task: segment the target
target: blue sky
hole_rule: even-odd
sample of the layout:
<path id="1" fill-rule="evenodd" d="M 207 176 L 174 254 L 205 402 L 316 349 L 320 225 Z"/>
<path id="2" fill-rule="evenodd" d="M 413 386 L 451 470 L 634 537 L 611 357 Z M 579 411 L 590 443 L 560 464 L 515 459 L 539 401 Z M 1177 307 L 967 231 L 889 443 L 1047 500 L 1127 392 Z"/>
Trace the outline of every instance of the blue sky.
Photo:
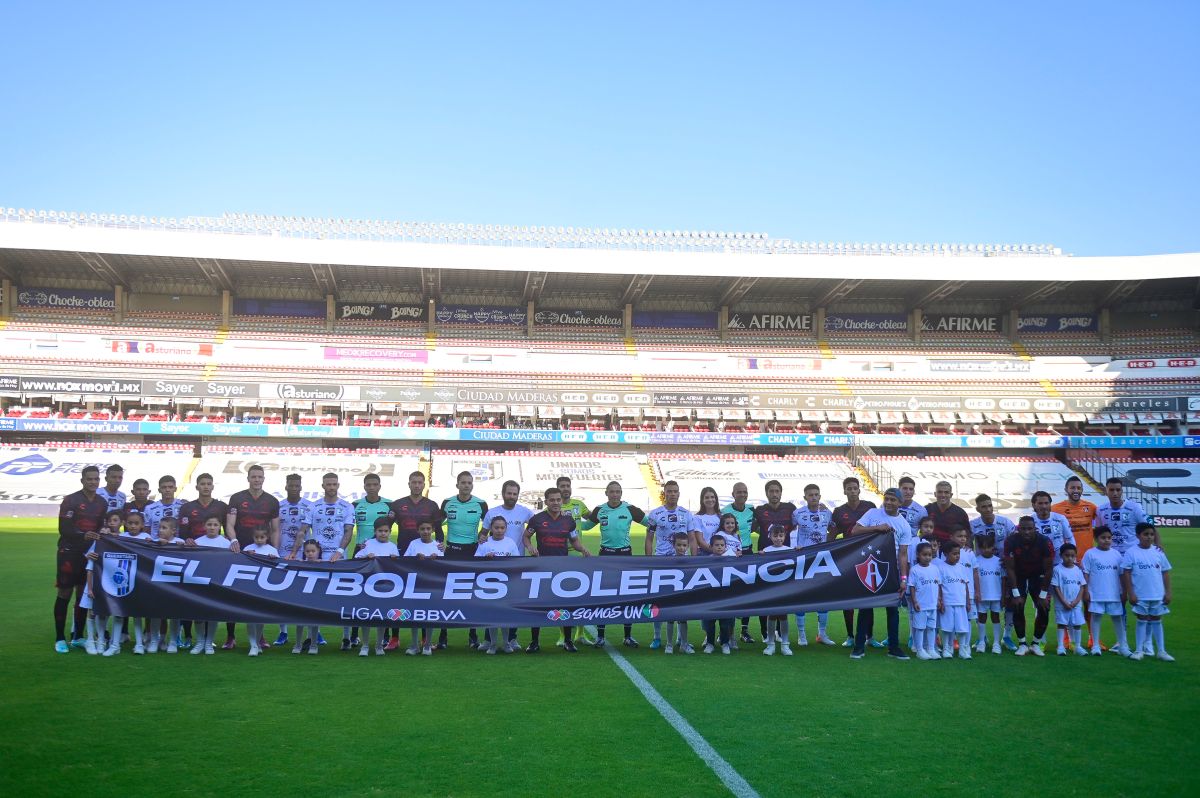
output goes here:
<path id="1" fill-rule="evenodd" d="M 539 225 L 760 231 L 797 240 L 1054 243 L 1080 255 L 1200 251 L 1200 3 L 632 3 L 432 4 L 9 3 L 4 10 L 5 44 L 0 50 L 0 202 L 10 206 L 179 216 L 237 211 L 293 215 Z"/>

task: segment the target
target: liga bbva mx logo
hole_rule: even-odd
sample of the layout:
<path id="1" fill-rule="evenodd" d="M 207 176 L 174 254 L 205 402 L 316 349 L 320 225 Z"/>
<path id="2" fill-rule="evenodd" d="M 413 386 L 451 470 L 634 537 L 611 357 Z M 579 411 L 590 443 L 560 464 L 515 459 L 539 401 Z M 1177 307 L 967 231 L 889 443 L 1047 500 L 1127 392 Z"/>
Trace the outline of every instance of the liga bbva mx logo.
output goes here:
<path id="1" fill-rule="evenodd" d="M 101 581 L 103 589 L 110 595 L 119 598 L 127 596 L 133 591 L 136 582 L 137 564 L 137 556 L 133 554 L 116 552 L 104 552 L 101 569 Z"/>

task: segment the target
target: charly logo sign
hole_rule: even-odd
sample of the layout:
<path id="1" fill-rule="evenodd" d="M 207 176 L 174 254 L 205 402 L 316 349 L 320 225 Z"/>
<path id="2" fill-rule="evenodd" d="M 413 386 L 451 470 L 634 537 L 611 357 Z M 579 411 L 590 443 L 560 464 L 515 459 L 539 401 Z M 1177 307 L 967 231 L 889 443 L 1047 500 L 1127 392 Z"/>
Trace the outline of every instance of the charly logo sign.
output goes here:
<path id="1" fill-rule="evenodd" d="M 137 571 L 137 554 L 114 552 L 104 552 L 101 568 L 101 581 L 104 591 L 110 595 L 118 598 L 128 596 L 135 587 Z"/>

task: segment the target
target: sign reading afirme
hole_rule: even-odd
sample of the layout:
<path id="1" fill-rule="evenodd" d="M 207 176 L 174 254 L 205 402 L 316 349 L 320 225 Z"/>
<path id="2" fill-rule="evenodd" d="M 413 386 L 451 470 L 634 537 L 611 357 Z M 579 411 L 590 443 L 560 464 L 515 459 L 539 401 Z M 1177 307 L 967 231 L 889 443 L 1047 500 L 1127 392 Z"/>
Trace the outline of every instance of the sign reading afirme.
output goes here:
<path id="1" fill-rule="evenodd" d="M 810 332 L 813 328 L 813 316 L 809 314 L 745 313 L 730 313 L 726 325 L 726 330 L 773 331 L 785 331 Z"/>
<path id="2" fill-rule="evenodd" d="M 922 331 L 929 332 L 987 332 L 998 333 L 1002 331 L 1002 318 L 997 315 L 963 315 L 941 314 L 924 314 L 922 318 Z"/>

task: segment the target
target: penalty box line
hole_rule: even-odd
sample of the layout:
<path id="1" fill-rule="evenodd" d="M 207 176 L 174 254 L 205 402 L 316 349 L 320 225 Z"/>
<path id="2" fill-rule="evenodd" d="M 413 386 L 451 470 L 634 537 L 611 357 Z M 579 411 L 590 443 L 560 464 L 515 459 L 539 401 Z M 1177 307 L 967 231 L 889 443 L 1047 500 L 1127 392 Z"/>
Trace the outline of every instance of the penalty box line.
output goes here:
<path id="1" fill-rule="evenodd" d="M 708 742 L 650 683 L 614 646 L 606 645 L 605 650 L 615 663 L 637 688 L 643 696 L 681 736 L 698 756 L 717 776 L 736 798 L 760 798 L 759 794 Z"/>

